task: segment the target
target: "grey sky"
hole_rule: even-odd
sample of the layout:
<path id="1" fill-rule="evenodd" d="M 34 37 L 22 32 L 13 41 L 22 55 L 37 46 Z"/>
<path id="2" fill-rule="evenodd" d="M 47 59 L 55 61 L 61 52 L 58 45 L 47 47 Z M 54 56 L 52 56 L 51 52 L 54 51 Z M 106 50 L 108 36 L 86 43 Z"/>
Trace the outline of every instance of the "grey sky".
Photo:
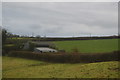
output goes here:
<path id="1" fill-rule="evenodd" d="M 3 26 L 11 32 L 16 34 L 25 35 L 32 35 L 30 34 L 34 33 L 34 35 L 38 35 L 45 36 L 43 35 L 52 36 L 80 36 L 89 35 L 90 33 L 93 35 L 113 35 L 118 33 L 118 6 L 117 2 L 3 2 L 2 7 L 3 11 Z"/>

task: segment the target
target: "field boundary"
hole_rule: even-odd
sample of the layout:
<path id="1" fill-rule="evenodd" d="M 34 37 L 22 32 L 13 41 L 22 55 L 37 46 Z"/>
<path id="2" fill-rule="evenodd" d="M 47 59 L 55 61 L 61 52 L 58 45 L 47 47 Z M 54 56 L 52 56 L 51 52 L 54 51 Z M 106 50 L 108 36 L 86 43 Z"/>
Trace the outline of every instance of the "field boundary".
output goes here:
<path id="1" fill-rule="evenodd" d="M 118 56 L 120 53 L 120 51 L 115 51 L 110 53 L 106 53 L 96 54 L 98 53 L 94 54 L 96 53 L 92 54 L 88 54 L 76 53 L 71 54 L 67 53 L 41 53 L 43 54 L 39 53 L 35 53 L 26 51 L 12 51 L 8 53 L 8 56 L 17 57 L 25 58 L 28 59 L 39 60 L 48 62 L 63 63 L 91 63 L 98 62 L 113 61 L 119 61 L 119 57 Z"/>

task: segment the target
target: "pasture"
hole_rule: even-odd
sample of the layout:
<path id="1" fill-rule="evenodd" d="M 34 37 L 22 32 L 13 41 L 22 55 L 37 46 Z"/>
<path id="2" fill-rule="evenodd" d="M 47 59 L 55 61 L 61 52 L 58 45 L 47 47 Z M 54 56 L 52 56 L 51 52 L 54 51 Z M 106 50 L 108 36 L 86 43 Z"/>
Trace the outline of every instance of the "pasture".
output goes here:
<path id="1" fill-rule="evenodd" d="M 2 62 L 3 60 L 3 66 L 2 64 L 3 68 L 2 73 L 3 74 L 2 77 L 5 78 L 118 78 L 118 69 L 119 71 L 118 64 L 120 62 L 116 61 L 104 62 L 94 63 L 90 63 L 84 64 L 86 63 L 71 64 L 67 64 L 61 63 L 63 64 L 57 63 L 51 63 L 39 61 L 26 59 L 11 57 L 5 57 L 4 55 Z"/>
<path id="2" fill-rule="evenodd" d="M 80 40 L 66 41 L 56 41 L 52 42 L 55 43 L 56 47 L 61 50 L 65 50 L 67 52 L 73 52 L 73 49 L 77 49 L 79 52 L 86 53 L 97 53 L 110 52 L 118 50 L 118 40 L 120 40 L 120 39 L 100 39 L 98 40 Z"/>

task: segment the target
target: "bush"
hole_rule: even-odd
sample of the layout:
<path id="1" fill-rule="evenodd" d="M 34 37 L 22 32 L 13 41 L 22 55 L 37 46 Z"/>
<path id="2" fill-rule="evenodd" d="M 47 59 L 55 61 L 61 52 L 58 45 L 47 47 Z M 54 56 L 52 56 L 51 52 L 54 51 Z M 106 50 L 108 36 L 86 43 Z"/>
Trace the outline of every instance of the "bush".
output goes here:
<path id="1" fill-rule="evenodd" d="M 76 48 L 71 49 L 73 50 L 73 54 L 78 54 L 79 53 L 78 48 L 74 47 Z"/>
<path id="2" fill-rule="evenodd" d="M 32 51 L 33 51 L 35 46 L 37 46 L 33 43 L 29 42 L 29 50 Z"/>
<path id="3" fill-rule="evenodd" d="M 5 55 L 11 51 L 15 51 L 22 50 L 23 46 L 23 44 L 21 43 L 17 43 L 19 44 L 8 44 L 4 45 L 2 49 L 3 50 L 2 54 L 3 52 L 3 55 Z"/>

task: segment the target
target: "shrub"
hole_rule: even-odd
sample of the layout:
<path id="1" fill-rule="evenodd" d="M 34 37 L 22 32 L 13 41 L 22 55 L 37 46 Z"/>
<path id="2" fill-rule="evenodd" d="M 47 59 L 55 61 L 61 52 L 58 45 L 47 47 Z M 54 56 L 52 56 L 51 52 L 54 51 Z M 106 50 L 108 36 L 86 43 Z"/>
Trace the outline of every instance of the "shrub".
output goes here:
<path id="1" fill-rule="evenodd" d="M 73 50 L 73 54 L 78 54 L 79 52 L 77 47 L 76 47 L 71 50 Z"/>
<path id="2" fill-rule="evenodd" d="M 29 42 L 29 50 L 32 51 L 33 51 L 35 46 L 37 46 L 33 43 Z"/>
<path id="3" fill-rule="evenodd" d="M 15 51 L 22 50 L 23 46 L 23 44 L 21 43 L 17 43 L 19 44 L 8 44 L 4 45 L 2 49 L 3 51 L 3 55 L 4 55 L 11 51 Z"/>

